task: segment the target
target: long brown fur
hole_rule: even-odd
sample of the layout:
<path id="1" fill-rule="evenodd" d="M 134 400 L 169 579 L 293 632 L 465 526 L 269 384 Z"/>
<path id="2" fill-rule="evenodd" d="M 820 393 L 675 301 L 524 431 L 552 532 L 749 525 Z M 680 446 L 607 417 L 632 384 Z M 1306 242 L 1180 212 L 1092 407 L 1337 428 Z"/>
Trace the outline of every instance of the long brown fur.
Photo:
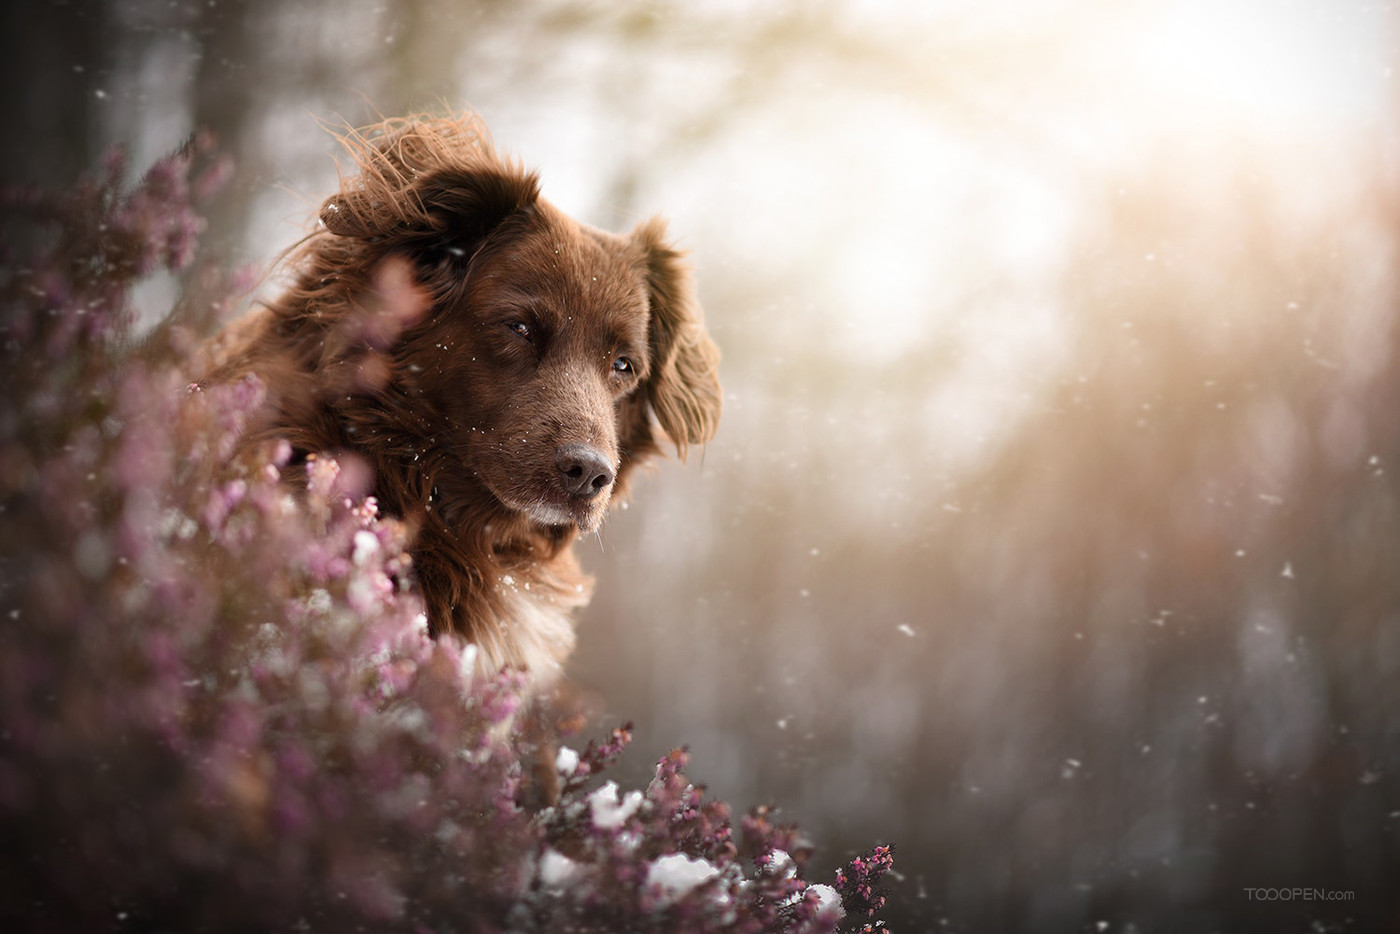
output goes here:
<path id="1" fill-rule="evenodd" d="M 574 222 L 539 196 L 537 176 L 498 156 L 476 118 L 453 116 L 389 120 L 342 137 L 358 169 L 320 209 L 321 226 L 288 257 L 296 279 L 281 297 L 231 326 L 211 343 L 206 383 L 257 375 L 269 387 L 269 415 L 247 443 L 286 438 L 299 459 L 325 452 L 359 459 L 372 471 L 372 491 L 384 512 L 404 518 L 416 532 L 411 551 L 433 634 L 454 633 L 477 645 L 483 670 L 522 666 L 538 684 L 552 681 L 574 644 L 572 611 L 587 602 L 592 586 L 570 548 L 581 532 L 592 532 L 623 493 L 634 469 L 669 441 L 679 453 L 712 437 L 721 410 L 717 349 L 705 332 L 690 273 L 656 219 L 623 236 Z"/>

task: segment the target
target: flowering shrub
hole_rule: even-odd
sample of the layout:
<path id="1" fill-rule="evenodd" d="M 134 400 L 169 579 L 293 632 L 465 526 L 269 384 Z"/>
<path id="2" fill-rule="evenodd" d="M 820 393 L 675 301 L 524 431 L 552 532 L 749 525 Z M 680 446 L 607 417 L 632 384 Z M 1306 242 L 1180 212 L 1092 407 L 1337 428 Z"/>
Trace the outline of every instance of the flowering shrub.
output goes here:
<path id="1" fill-rule="evenodd" d="M 175 325 L 133 340 L 131 287 L 154 269 L 189 270 L 200 222 L 193 206 L 227 170 L 198 139 L 122 194 L 120 157 L 61 197 L 11 192 L 4 203 L 28 258 L 5 255 L 0 471 L 5 531 L 0 548 L 0 907 L 11 930 L 255 930 L 260 929 L 833 931 L 840 925 L 875 928 L 887 848 L 855 861 L 830 886 L 805 883 L 797 834 L 760 808 L 738 822 L 686 779 L 680 749 L 662 759 L 648 788 L 625 792 L 596 778 L 628 742 L 626 727 L 580 751 L 559 748 L 560 799 L 537 814 L 516 804 L 523 749 L 512 726 L 523 679 L 509 672 L 488 683 L 472 683 L 472 647 L 428 638 L 399 521 L 379 515 L 359 466 L 323 458 L 292 468 L 285 443 L 235 457 L 236 440 L 262 400 L 257 381 L 196 390 L 180 368 L 193 341 Z M 305 469 L 305 494 L 291 495 L 282 474 Z"/>

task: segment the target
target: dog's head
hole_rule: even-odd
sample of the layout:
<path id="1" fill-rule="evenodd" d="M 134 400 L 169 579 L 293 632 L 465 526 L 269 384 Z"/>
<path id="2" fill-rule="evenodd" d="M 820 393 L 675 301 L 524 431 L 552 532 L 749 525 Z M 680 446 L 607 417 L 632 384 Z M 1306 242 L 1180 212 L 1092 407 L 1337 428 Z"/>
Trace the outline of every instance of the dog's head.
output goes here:
<path id="1" fill-rule="evenodd" d="M 429 121 L 401 126 L 357 152 L 362 175 L 324 205 L 321 217 L 329 233 L 355 245 L 356 262 L 396 256 L 408 259 L 431 304 L 425 319 L 405 332 L 392 352 L 392 389 L 440 417 L 442 437 L 434 439 L 461 470 L 437 482 L 478 484 L 504 507 L 546 525 L 594 530 L 632 467 L 657 451 L 666 438 L 681 452 L 712 437 L 719 415 L 718 352 L 705 332 L 689 272 L 656 220 L 642 224 L 628 235 L 611 234 L 577 223 L 540 198 L 535 176 L 495 157 L 480 139 L 466 140 L 459 121 Z"/>

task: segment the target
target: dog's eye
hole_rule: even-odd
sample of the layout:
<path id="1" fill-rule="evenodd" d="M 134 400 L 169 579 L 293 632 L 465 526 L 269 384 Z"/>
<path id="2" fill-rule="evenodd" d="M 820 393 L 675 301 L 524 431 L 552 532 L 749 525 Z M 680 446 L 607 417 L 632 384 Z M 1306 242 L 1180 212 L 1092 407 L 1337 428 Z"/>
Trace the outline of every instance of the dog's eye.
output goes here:
<path id="1" fill-rule="evenodd" d="M 612 368 L 613 372 L 620 375 L 629 375 L 635 372 L 634 366 L 631 360 L 626 357 L 618 357 L 613 361 Z"/>
<path id="2" fill-rule="evenodd" d="M 508 328 L 515 334 L 527 340 L 532 339 L 532 332 L 530 326 L 521 320 L 509 323 Z"/>

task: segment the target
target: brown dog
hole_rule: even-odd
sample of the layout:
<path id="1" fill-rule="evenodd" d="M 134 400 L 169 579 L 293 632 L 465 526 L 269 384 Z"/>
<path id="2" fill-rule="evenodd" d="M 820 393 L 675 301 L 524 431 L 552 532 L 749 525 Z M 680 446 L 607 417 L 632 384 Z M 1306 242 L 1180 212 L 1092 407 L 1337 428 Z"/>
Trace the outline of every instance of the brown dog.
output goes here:
<path id="1" fill-rule="evenodd" d="M 539 197 L 537 177 L 498 157 L 474 118 L 392 120 L 345 137 L 360 171 L 322 206 L 321 227 L 291 254 L 296 281 L 281 298 L 238 322 L 216 339 L 207 383 L 255 373 L 267 384 L 271 400 L 269 421 L 249 439 L 287 438 L 300 460 L 324 451 L 358 458 L 372 470 L 372 491 L 384 512 L 404 518 L 415 531 L 411 553 L 433 634 L 456 633 L 478 646 L 481 671 L 523 667 L 538 688 L 553 681 L 574 643 L 572 611 L 587 602 L 592 584 L 571 553 L 574 539 L 597 528 L 636 467 L 669 439 L 679 453 L 712 437 L 721 407 L 717 350 L 705 332 L 690 275 L 656 219 L 620 236 L 577 223 Z"/>

